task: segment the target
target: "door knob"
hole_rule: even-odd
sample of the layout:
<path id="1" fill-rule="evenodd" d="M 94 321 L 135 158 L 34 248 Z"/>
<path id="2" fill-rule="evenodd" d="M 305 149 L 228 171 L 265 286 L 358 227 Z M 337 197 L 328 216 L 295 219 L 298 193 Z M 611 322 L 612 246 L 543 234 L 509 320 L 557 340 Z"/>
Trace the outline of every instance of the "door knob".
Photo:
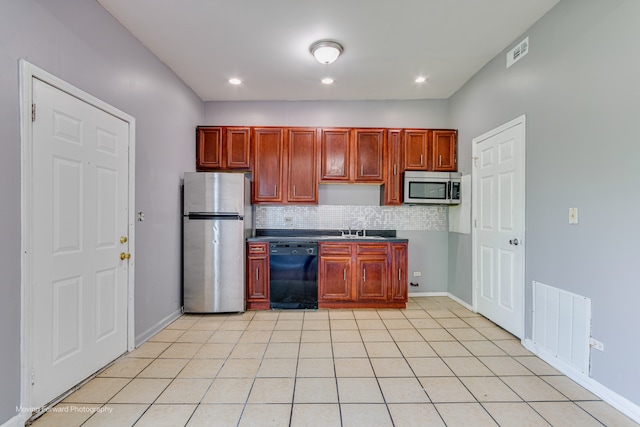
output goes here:
<path id="1" fill-rule="evenodd" d="M 129 239 L 125 236 L 121 236 L 120 239 L 120 243 L 123 244 L 127 242 L 128 240 Z"/>
<path id="2" fill-rule="evenodd" d="M 124 253 L 124 252 L 120 254 L 120 258 L 121 260 L 130 259 L 131 255 L 130 253 Z"/>
<path id="3" fill-rule="evenodd" d="M 513 245 L 517 246 L 519 243 L 518 239 L 516 237 L 515 239 L 509 240 L 509 242 L 512 246 Z"/>

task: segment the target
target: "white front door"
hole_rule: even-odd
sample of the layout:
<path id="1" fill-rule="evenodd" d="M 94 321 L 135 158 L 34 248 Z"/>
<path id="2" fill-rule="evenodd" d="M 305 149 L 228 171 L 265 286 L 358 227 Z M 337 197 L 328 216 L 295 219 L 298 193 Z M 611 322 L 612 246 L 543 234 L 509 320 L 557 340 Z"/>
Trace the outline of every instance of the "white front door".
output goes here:
<path id="1" fill-rule="evenodd" d="M 524 317 L 524 235 L 525 228 L 524 215 L 525 187 L 524 183 L 525 131 L 525 120 L 524 116 L 473 140 L 473 195 L 474 241 L 473 245 L 474 307 L 480 313 L 519 338 L 523 337 Z"/>
<path id="2" fill-rule="evenodd" d="M 35 105 L 35 119 L 32 124 L 31 182 L 30 211 L 31 234 L 29 327 L 27 334 L 31 357 L 31 407 L 37 407 L 51 401 L 127 351 L 128 261 L 119 256 L 129 254 L 129 197 L 129 123 L 38 79 L 32 78 L 32 94 Z"/>

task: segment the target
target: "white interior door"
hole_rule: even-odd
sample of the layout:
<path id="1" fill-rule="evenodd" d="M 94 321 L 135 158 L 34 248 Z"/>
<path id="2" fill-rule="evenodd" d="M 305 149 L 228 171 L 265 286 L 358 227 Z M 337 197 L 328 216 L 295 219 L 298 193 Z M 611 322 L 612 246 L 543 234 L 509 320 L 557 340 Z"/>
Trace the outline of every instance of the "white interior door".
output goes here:
<path id="1" fill-rule="evenodd" d="M 121 260 L 120 254 L 129 254 L 129 197 L 129 123 L 38 79 L 33 78 L 32 95 L 37 111 L 32 125 L 31 184 L 30 210 L 31 214 L 30 302 L 28 338 L 31 358 L 31 406 L 36 407 L 48 403 L 126 351 L 128 339 L 127 317 L 128 303 L 128 259 Z"/>
<path id="2" fill-rule="evenodd" d="M 525 213 L 524 209 L 525 191 L 524 179 L 525 133 L 525 121 L 524 116 L 499 128 L 473 140 L 474 244 L 474 306 L 477 311 L 516 336 L 522 339 L 524 323 L 524 249 Z"/>

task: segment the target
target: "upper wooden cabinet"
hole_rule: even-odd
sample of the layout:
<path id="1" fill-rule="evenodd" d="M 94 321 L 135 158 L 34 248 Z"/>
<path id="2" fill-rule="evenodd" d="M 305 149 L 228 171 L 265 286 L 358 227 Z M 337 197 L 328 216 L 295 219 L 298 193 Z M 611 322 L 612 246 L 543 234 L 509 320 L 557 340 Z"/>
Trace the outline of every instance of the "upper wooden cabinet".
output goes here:
<path id="1" fill-rule="evenodd" d="M 350 129 L 322 129 L 320 143 L 320 181 L 336 181 L 349 182 L 351 179 L 351 154 L 350 143 L 352 130 Z"/>
<path id="2" fill-rule="evenodd" d="M 456 171 L 457 169 L 456 142 L 457 138 L 457 132 L 454 130 L 432 130 L 432 170 L 437 171 Z"/>
<path id="3" fill-rule="evenodd" d="M 404 131 L 397 129 L 389 129 L 387 136 L 387 171 L 386 178 L 382 191 L 381 203 L 385 205 L 402 205 L 402 172 L 404 171 L 403 154 L 403 141 Z"/>
<path id="4" fill-rule="evenodd" d="M 402 175 L 405 170 L 440 171 L 457 171 L 457 130 L 358 128 L 244 127 L 225 127 L 201 126 L 197 128 L 196 171 L 253 171 L 253 203 L 295 203 L 318 204 L 318 183 L 363 183 L 384 184 L 381 188 L 381 205 L 402 205 Z"/>
<path id="5" fill-rule="evenodd" d="M 238 169 L 249 170 L 251 165 L 250 162 L 250 128 L 246 127 L 225 127 L 224 130 L 223 153 L 223 159 L 226 163 L 225 167 L 228 169 Z"/>
<path id="6" fill-rule="evenodd" d="M 250 161 L 250 128 L 246 127 L 218 127 L 202 126 L 197 128 L 196 133 L 196 170 L 200 171 L 223 170 L 250 170 L 251 166 Z"/>
<path id="7" fill-rule="evenodd" d="M 222 139 L 223 131 L 221 127 L 198 127 L 196 131 L 196 170 L 200 171 L 201 170 L 222 169 Z"/>
<path id="8" fill-rule="evenodd" d="M 253 141 L 255 161 L 253 175 L 253 203 L 269 202 L 272 203 L 283 202 L 283 165 L 285 160 L 284 153 L 284 140 L 282 128 L 254 128 L 252 137 Z"/>
<path id="9" fill-rule="evenodd" d="M 429 152 L 429 141 L 430 131 L 423 129 L 406 129 L 404 137 L 404 170 L 427 170 L 428 166 Z"/>
<path id="10" fill-rule="evenodd" d="M 287 202 L 292 203 L 317 203 L 318 199 L 318 175 L 317 171 L 318 131 L 314 128 L 289 128 L 287 131 L 287 137 L 285 143 L 288 158 L 285 182 L 287 189 Z"/>
<path id="11" fill-rule="evenodd" d="M 386 138 L 385 129 L 321 129 L 321 150 L 320 159 L 321 169 L 320 182 L 360 182 L 381 183 L 384 179 L 385 142 Z"/>
<path id="12" fill-rule="evenodd" d="M 317 204 L 318 196 L 317 152 L 318 146 L 317 130 L 313 128 L 255 128 L 253 134 L 255 163 L 253 177 L 253 203 L 296 203 Z"/>
<path id="13" fill-rule="evenodd" d="M 384 178 L 385 140 L 386 134 L 385 129 L 355 129 L 354 132 L 354 155 L 355 161 L 354 182 L 382 182 Z"/>

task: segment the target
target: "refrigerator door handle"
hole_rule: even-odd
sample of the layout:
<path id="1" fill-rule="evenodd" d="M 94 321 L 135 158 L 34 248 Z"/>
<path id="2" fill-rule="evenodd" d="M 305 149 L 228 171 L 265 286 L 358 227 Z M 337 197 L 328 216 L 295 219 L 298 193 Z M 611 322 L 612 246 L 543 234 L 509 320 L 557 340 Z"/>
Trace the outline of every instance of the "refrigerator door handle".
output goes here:
<path id="1" fill-rule="evenodd" d="M 223 213 L 209 213 L 195 212 L 191 212 L 186 216 L 191 220 L 244 220 L 244 216 L 236 213 L 231 214 Z"/>

